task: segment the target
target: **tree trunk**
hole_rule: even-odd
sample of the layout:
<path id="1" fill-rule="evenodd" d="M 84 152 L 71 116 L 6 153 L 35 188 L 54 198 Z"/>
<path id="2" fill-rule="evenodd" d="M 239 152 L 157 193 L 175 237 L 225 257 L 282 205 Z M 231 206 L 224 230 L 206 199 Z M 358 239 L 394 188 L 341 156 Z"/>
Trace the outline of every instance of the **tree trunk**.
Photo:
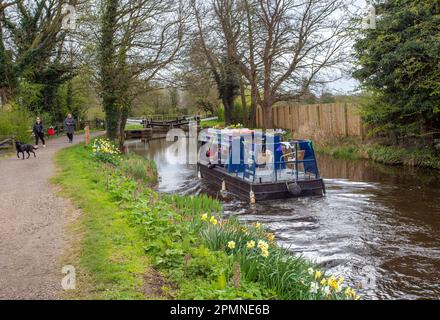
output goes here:
<path id="1" fill-rule="evenodd" d="M 250 113 L 249 115 L 248 126 L 251 128 L 256 128 L 257 126 L 257 105 L 253 100 L 251 103 Z"/>
<path id="2" fill-rule="evenodd" d="M 249 117 L 247 105 L 246 93 L 246 89 L 245 84 L 242 77 L 241 78 L 240 85 L 240 89 L 242 108 L 242 122 L 245 127 L 249 126 Z"/>
<path id="3" fill-rule="evenodd" d="M 103 104 L 106 118 L 106 125 L 107 137 L 111 140 L 116 140 L 118 136 L 119 130 L 119 114 L 116 105 L 116 100 L 111 94 L 109 95 L 104 96 L 103 100 Z"/>
<path id="4" fill-rule="evenodd" d="M 274 129 L 273 117 L 272 108 L 272 104 L 268 104 L 266 101 L 262 106 L 263 114 L 263 121 L 264 129 L 268 130 L 269 129 Z"/>
<path id="5" fill-rule="evenodd" d="M 2 106 L 6 105 L 9 101 L 9 97 L 8 90 L 10 88 L 2 87 L 4 88 L 0 88 L 0 106 Z"/>
<path id="6" fill-rule="evenodd" d="M 257 126 L 257 109 L 258 103 L 257 101 L 258 89 L 256 85 L 251 85 L 251 108 L 250 113 L 249 124 L 252 128 L 256 128 Z"/>
<path id="7" fill-rule="evenodd" d="M 107 137 L 112 140 L 116 140 L 119 132 L 119 116 L 118 99 L 116 91 L 117 84 L 115 82 L 116 75 L 115 68 L 115 54 L 116 50 L 115 43 L 115 35 L 118 16 L 118 0 L 109 0 L 105 2 L 103 10 L 104 11 L 101 22 L 100 56 L 100 79 L 102 91 L 103 106 L 106 116 Z"/>
<path id="8" fill-rule="evenodd" d="M 233 117 L 232 113 L 234 102 L 234 97 L 225 96 L 222 100 L 224 107 L 225 125 L 227 126 L 233 124 Z"/>
<path id="9" fill-rule="evenodd" d="M 12 93 L 15 88 L 16 82 L 15 74 L 13 71 L 11 56 L 6 50 L 4 43 L 3 32 L 2 24 L 0 22 L 0 105 L 6 105 L 10 101 Z"/>
<path id="10" fill-rule="evenodd" d="M 124 146 L 125 140 L 125 128 L 127 123 L 128 117 L 128 112 L 129 108 L 125 106 L 124 106 L 121 111 L 121 115 L 119 123 L 119 146 L 122 151 Z"/>

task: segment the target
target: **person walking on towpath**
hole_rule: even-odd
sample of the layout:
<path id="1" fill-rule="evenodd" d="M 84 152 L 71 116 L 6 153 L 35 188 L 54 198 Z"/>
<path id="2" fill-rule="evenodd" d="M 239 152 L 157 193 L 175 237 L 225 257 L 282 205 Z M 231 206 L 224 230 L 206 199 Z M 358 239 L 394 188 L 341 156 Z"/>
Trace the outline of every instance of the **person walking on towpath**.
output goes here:
<path id="1" fill-rule="evenodd" d="M 46 148 L 46 146 L 44 136 L 44 126 L 40 118 L 38 117 L 37 116 L 36 121 L 33 127 L 33 130 L 35 137 L 36 140 L 35 147 L 38 148 L 39 142 L 40 139 L 43 144 L 43 147 Z"/>
<path id="2" fill-rule="evenodd" d="M 67 134 L 68 140 L 69 138 L 69 143 L 73 143 L 73 138 L 75 130 L 75 121 L 72 116 L 72 114 L 68 114 L 68 117 L 65 119 L 64 124 L 64 129 Z"/>

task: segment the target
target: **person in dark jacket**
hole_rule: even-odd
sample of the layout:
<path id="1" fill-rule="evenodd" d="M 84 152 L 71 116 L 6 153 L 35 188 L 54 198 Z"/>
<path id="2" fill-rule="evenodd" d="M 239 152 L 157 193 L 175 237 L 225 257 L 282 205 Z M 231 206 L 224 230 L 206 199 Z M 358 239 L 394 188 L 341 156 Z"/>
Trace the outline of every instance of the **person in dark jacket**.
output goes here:
<path id="1" fill-rule="evenodd" d="M 68 117 L 65 119 L 64 124 L 64 129 L 67 134 L 68 140 L 69 138 L 69 143 L 73 143 L 73 138 L 75 130 L 75 121 L 72 116 L 72 114 L 68 114 Z"/>
<path id="2" fill-rule="evenodd" d="M 38 116 L 34 125 L 33 130 L 35 136 L 36 142 L 35 147 L 38 148 L 39 142 L 39 140 L 41 140 L 45 149 L 46 146 L 44 136 L 44 126 L 40 118 Z"/>

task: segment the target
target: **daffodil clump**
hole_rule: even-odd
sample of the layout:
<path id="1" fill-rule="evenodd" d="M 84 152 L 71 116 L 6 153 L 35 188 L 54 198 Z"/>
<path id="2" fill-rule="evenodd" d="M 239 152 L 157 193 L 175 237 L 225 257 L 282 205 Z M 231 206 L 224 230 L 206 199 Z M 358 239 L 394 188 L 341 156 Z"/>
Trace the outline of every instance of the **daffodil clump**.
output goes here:
<path id="1" fill-rule="evenodd" d="M 227 241 L 226 247 L 231 250 L 236 249 L 238 245 L 246 248 L 250 250 L 256 250 L 262 257 L 266 258 L 270 255 L 269 250 L 270 244 L 275 242 L 275 235 L 271 233 L 268 233 L 262 230 L 262 225 L 258 222 L 251 226 L 241 226 L 230 220 L 221 219 L 213 215 L 206 213 L 201 215 L 200 221 L 205 223 L 205 229 L 203 233 L 208 240 L 214 244 L 213 247 L 222 247 L 224 235 L 232 235 L 231 240 Z"/>
<path id="2" fill-rule="evenodd" d="M 114 143 L 107 139 L 101 138 L 97 138 L 99 139 L 95 139 L 92 147 L 93 155 L 94 157 L 103 162 L 108 163 L 115 165 L 118 165 L 122 159 L 121 153 Z"/>
<path id="3" fill-rule="evenodd" d="M 313 277 L 313 280 L 310 285 L 310 293 L 316 297 L 331 299 L 336 299 L 342 295 L 345 299 L 358 300 L 362 299 L 357 294 L 355 290 L 348 286 L 344 286 L 344 278 L 342 277 L 337 278 L 333 276 L 326 278 L 322 271 L 309 268 L 308 271 L 309 275 Z"/>
<path id="4" fill-rule="evenodd" d="M 248 281 L 258 281 L 269 285 L 282 297 L 289 299 L 309 299 L 356 300 L 360 299 L 355 290 L 344 285 L 344 278 L 328 277 L 320 270 L 314 269 L 306 260 L 294 256 L 286 250 L 279 247 L 276 243 L 275 234 L 266 231 L 262 224 L 258 222 L 243 226 L 235 219 L 225 220 L 208 213 L 200 215 L 201 233 L 208 247 L 213 250 L 224 250 L 231 258 L 240 263 L 241 269 Z"/>

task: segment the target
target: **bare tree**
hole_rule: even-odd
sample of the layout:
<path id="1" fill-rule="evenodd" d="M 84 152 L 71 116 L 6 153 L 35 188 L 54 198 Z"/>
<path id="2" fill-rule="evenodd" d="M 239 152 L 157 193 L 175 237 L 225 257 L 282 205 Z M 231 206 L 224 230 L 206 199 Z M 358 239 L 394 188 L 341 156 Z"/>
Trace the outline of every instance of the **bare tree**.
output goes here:
<path id="1" fill-rule="evenodd" d="M 235 97 L 239 95 L 240 83 L 240 79 L 241 75 L 236 63 L 236 44 L 240 35 L 240 20 L 238 15 L 240 11 L 236 9 L 236 1 L 232 0 L 213 0 L 203 4 L 206 1 L 198 2 L 193 0 L 193 10 L 195 18 L 196 32 L 202 49 L 205 54 L 208 63 L 219 92 L 219 96 L 222 101 L 225 112 L 225 120 L 226 124 L 230 124 L 234 121 L 232 113 L 234 106 Z"/>
<path id="2" fill-rule="evenodd" d="M 251 90 L 251 111 L 249 119 L 249 123 L 252 127 L 256 127 L 256 115 L 258 103 L 258 96 L 259 92 L 258 83 L 258 68 L 256 56 L 255 32 L 256 26 L 256 12 L 257 12 L 255 4 L 250 2 L 250 0 L 243 0 L 243 7 L 246 24 L 245 30 L 245 35 L 243 38 L 243 42 L 245 43 L 245 47 L 243 51 L 243 56 L 246 57 L 244 61 L 237 57 L 241 70 L 246 78 L 249 82 Z"/>
<path id="3" fill-rule="evenodd" d="M 348 44 L 348 35 L 347 28 L 350 22 L 348 16 L 343 14 L 348 2 L 339 0 L 244 0 L 244 8 L 247 18 L 247 40 L 241 52 L 249 54 L 237 55 L 237 61 L 241 70 L 253 87 L 253 99 L 262 107 L 264 118 L 264 127 L 273 128 L 272 108 L 275 103 L 284 100 L 301 96 L 302 91 L 314 83 L 335 80 L 325 74 L 342 64 L 350 52 L 345 50 Z"/>
<path id="4" fill-rule="evenodd" d="M 187 14 L 186 6 L 182 3 L 170 0 L 140 0 L 134 1 L 122 0 L 103 0 L 103 12 L 101 26 L 101 31 L 98 35 L 100 40 L 101 64 L 101 70 L 100 85 L 107 117 L 108 134 L 110 138 L 115 139 L 119 136 L 122 144 L 124 135 L 123 133 L 132 102 L 140 90 L 146 90 L 150 81 L 157 79 L 166 68 L 176 60 L 184 42 Z M 110 8 L 112 13 L 109 20 L 107 12 Z"/>
<path id="5" fill-rule="evenodd" d="M 345 61 L 350 52 L 346 48 L 349 42 L 348 33 L 349 15 L 344 14 L 348 3 L 343 0 L 210 0 L 215 12 L 215 19 L 211 19 L 212 28 L 219 24 L 221 30 L 212 41 L 223 43 L 231 64 L 240 70 L 251 90 L 251 123 L 255 123 L 255 118 L 257 105 L 261 106 L 264 116 L 264 127 L 273 128 L 272 106 L 279 101 L 299 97 L 304 89 L 308 89 L 311 85 L 334 80 L 335 69 Z M 213 55 L 207 47 L 207 55 Z M 216 61 L 212 58 L 214 66 Z M 203 28 L 199 28 L 200 34 Z"/>
<path id="6" fill-rule="evenodd" d="M 196 106 L 199 109 L 209 114 L 216 114 L 220 105 L 217 85 L 212 74 L 210 65 L 205 56 L 203 49 L 201 47 L 200 42 L 197 38 L 191 41 L 184 55 L 184 59 L 181 64 L 176 76 L 179 83 L 179 87 L 186 93 L 184 94 L 186 107 Z"/>

